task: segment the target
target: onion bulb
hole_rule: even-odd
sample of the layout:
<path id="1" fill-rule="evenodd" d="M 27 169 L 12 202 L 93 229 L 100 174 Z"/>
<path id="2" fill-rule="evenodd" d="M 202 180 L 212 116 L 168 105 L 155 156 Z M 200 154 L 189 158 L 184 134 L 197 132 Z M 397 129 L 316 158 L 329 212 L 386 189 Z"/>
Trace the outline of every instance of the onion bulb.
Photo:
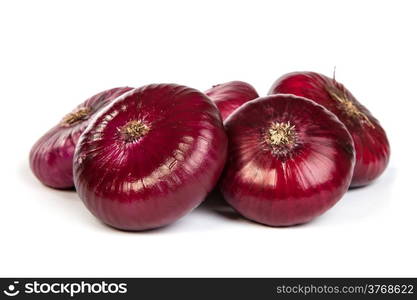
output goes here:
<path id="1" fill-rule="evenodd" d="M 227 202 L 241 214 L 251 220 L 271 226 L 288 226 L 307 222 L 320 215 L 333 206 L 346 192 L 352 177 L 355 159 L 355 155 L 352 138 L 346 128 L 335 115 L 310 100 L 292 95 L 280 94 L 256 99 L 243 105 L 226 120 L 225 127 L 229 139 L 228 158 L 220 184 L 221 191 Z"/>
<path id="2" fill-rule="evenodd" d="M 131 91 L 121 96 L 99 114 L 80 137 L 74 159 L 74 175 L 76 190 L 90 212 L 103 222 L 118 229 L 135 231 L 157 228 L 174 222 L 200 204 L 216 183 L 225 163 L 227 148 L 227 139 L 218 109 L 207 96 L 194 89 L 174 84 L 152 84 Z"/>
<path id="3" fill-rule="evenodd" d="M 101 92 L 93 96 L 75 108 L 72 112 L 68 114 L 56 125 L 45 134 L 35 143 L 30 152 L 30 167 L 37 178 L 44 184 L 50 187 L 61 189 L 74 187 L 72 165 L 75 146 L 81 134 L 87 126 L 89 121 L 99 110 L 124 93 L 132 89 L 129 87 L 120 87 Z"/>
<path id="4" fill-rule="evenodd" d="M 256 91 L 253 86 L 245 82 L 239 81 L 232 81 L 227 83 L 219 84 L 214 86 L 210 89 L 205 92 L 208 97 L 214 102 L 220 111 L 223 121 L 234 111 L 243 104 L 254 99 L 260 97 Z"/>
<path id="5" fill-rule="evenodd" d="M 308 98 L 322 105 L 336 115 L 342 123 L 344 123 L 352 136 L 356 152 L 356 162 L 353 176 L 351 186 L 355 187 L 367 185 L 381 175 L 388 165 L 390 150 L 388 139 L 384 130 L 377 119 L 354 97 L 350 91 L 345 88 L 342 84 L 333 79 L 317 73 L 309 72 L 297 72 L 285 75 L 276 81 L 270 89 L 270 94 L 283 93 L 287 93 Z"/>

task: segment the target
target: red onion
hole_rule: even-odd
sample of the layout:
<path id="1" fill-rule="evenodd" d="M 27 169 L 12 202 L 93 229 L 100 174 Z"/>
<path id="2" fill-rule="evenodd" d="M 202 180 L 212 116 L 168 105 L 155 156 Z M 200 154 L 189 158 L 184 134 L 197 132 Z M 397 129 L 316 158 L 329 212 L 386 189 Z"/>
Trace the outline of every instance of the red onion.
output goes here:
<path id="1" fill-rule="evenodd" d="M 114 227 L 125 230 L 146 230 L 166 225 L 173 222 L 184 215 L 202 202 L 207 193 L 213 188 L 224 166 L 227 150 L 227 139 L 218 110 L 209 98 L 197 90 L 173 84 L 153 84 L 128 92 L 102 111 L 83 133 L 77 146 L 74 161 L 74 178 L 77 191 L 90 212 L 103 222 Z"/>
<path id="2" fill-rule="evenodd" d="M 227 83 L 219 84 L 214 86 L 210 89 L 205 92 L 208 97 L 214 102 L 220 111 L 223 121 L 235 110 L 243 104 L 254 99 L 260 97 L 254 88 L 254 87 L 247 83 L 240 81 L 232 81 Z"/>
<path id="3" fill-rule="evenodd" d="M 229 141 L 228 160 L 220 184 L 221 190 L 227 202 L 244 216 L 257 222 L 273 226 L 286 226 L 304 223 L 323 213 L 335 204 L 347 190 L 352 176 L 355 158 L 352 139 L 345 126 L 331 112 L 307 99 L 290 95 L 281 94 L 257 99 L 245 104 L 226 120 L 225 126 Z"/>
<path id="4" fill-rule="evenodd" d="M 122 94 L 132 89 L 129 87 L 120 87 L 101 92 L 88 99 L 77 107 L 37 141 L 32 148 L 30 154 L 30 167 L 37 178 L 44 184 L 51 187 L 61 189 L 74 187 L 73 179 L 72 164 L 75 146 L 81 134 L 87 126 L 90 118 L 103 107 Z"/>
<path id="5" fill-rule="evenodd" d="M 379 176 L 380 176 L 387 166 L 390 154 L 390 146 L 385 132 L 376 118 L 360 103 L 356 99 L 343 85 L 335 80 L 320 74 L 309 72 L 297 72 L 285 75 L 276 81 L 273 85 L 269 93 L 271 94 L 280 93 L 287 93 L 308 98 L 324 106 L 336 115 L 340 121 L 344 123 L 352 136 L 354 142 L 356 153 L 356 161 L 353 178 L 351 184 L 352 187 L 367 185 Z"/>

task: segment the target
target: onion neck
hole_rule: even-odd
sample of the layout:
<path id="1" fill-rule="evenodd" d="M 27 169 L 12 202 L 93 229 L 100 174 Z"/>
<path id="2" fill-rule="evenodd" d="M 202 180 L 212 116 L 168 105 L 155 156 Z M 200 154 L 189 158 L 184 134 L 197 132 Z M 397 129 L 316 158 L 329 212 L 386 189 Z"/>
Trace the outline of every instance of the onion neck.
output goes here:
<path id="1" fill-rule="evenodd" d="M 267 131 L 266 138 L 267 143 L 272 149 L 273 154 L 286 155 L 293 149 L 296 144 L 297 137 L 296 133 L 295 126 L 288 122 L 273 122 Z"/>
<path id="2" fill-rule="evenodd" d="M 120 131 L 122 138 L 125 142 L 132 142 L 136 141 L 144 136 L 149 132 L 150 128 L 150 127 L 145 124 L 142 120 L 134 120 L 129 122 L 122 127 Z"/>
<path id="3" fill-rule="evenodd" d="M 345 92 L 341 91 L 340 89 L 334 88 L 326 88 L 331 98 L 337 102 L 339 106 L 348 117 L 356 121 L 362 122 L 373 128 L 374 128 L 374 126 L 365 113 L 363 113 L 353 101 L 349 99 Z"/>
<path id="4" fill-rule="evenodd" d="M 61 124 L 62 125 L 68 127 L 80 122 L 81 121 L 87 119 L 90 114 L 91 110 L 91 108 L 87 107 L 82 107 L 73 112 L 68 114 L 62 119 Z"/>

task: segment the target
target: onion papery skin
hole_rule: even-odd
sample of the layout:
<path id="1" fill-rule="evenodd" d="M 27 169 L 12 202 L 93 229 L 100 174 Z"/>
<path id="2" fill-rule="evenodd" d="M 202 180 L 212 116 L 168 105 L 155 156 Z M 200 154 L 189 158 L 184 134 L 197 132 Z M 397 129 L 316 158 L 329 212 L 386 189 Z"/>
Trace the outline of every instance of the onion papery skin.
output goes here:
<path id="1" fill-rule="evenodd" d="M 271 226 L 289 226 L 307 222 L 323 213 L 331 207 L 342 197 L 349 187 L 353 171 L 355 156 L 352 139 L 345 126 L 330 112 L 323 107 L 305 98 L 282 94 L 259 98 L 245 104 L 233 113 L 224 123 L 229 140 L 228 159 L 221 179 L 220 186 L 223 196 L 232 207 L 248 219 Z M 272 144 L 269 134 L 275 124 L 284 125 L 291 133 L 290 144 L 277 148 Z"/>
<path id="2" fill-rule="evenodd" d="M 353 138 L 356 152 L 356 162 L 351 185 L 353 187 L 365 186 L 381 175 L 388 165 L 390 154 L 390 147 L 387 135 L 377 119 L 354 97 L 352 93 L 336 80 L 314 72 L 296 72 L 285 75 L 277 80 L 270 89 L 269 94 L 286 93 L 308 98 L 323 106 L 335 114 L 339 119 L 346 126 Z"/>
<path id="3" fill-rule="evenodd" d="M 81 134 L 86 128 L 90 119 L 101 109 L 119 96 L 132 89 L 131 87 L 118 87 L 101 92 L 91 97 L 78 106 L 45 134 L 34 144 L 30 152 L 29 158 L 31 170 L 42 183 L 50 187 L 60 189 L 68 189 L 74 187 L 73 174 L 72 170 L 75 147 Z"/>
<path id="4" fill-rule="evenodd" d="M 81 136 L 74 159 L 74 174 L 76 190 L 90 212 L 103 222 L 115 228 L 131 231 L 137 231 L 157 228 L 174 222 L 200 204 L 215 185 L 223 169 L 227 152 L 227 138 L 218 109 L 206 95 L 194 89 L 174 84 L 152 84 L 134 90 L 119 98 L 97 116 Z"/>
<path id="5" fill-rule="evenodd" d="M 223 121 L 234 111 L 243 104 L 259 97 L 258 93 L 253 86 L 245 82 L 239 81 L 232 81 L 227 83 L 219 84 L 214 86 L 210 89 L 205 92 L 208 97 L 215 103 L 219 110 L 221 114 Z"/>

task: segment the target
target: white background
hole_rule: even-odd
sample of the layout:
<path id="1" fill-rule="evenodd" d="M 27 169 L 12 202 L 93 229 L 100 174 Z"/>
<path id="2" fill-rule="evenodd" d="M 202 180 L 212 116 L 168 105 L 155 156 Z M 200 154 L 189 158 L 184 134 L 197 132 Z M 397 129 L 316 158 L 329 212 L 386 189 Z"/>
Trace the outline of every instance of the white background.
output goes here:
<path id="1" fill-rule="evenodd" d="M 417 22 L 415 1 L 212 1 L 1 1 L 0 8 L 0 116 L 1 139 L 0 174 L 1 178 L 0 215 L 0 276 L 417 276 L 416 245 L 417 212 L 416 181 L 416 114 Z M 102 225 L 85 208 L 75 192 L 56 191 L 42 186 L 29 171 L 28 154 L 33 143 L 77 104 L 99 91 L 116 86 L 138 86 L 150 83 L 174 82 L 205 90 L 214 84 L 232 80 L 243 80 L 253 84 L 261 95 L 265 94 L 274 80 L 286 72 L 301 70 L 317 71 L 330 76 L 337 65 L 336 78 L 347 86 L 379 119 L 387 131 L 392 147 L 392 159 L 386 172 L 371 186 L 351 191 L 330 211 L 308 224 L 291 228 L 269 228 L 223 213 L 214 205 L 205 204 L 174 224 L 163 229 L 140 233 L 119 232 Z"/>

